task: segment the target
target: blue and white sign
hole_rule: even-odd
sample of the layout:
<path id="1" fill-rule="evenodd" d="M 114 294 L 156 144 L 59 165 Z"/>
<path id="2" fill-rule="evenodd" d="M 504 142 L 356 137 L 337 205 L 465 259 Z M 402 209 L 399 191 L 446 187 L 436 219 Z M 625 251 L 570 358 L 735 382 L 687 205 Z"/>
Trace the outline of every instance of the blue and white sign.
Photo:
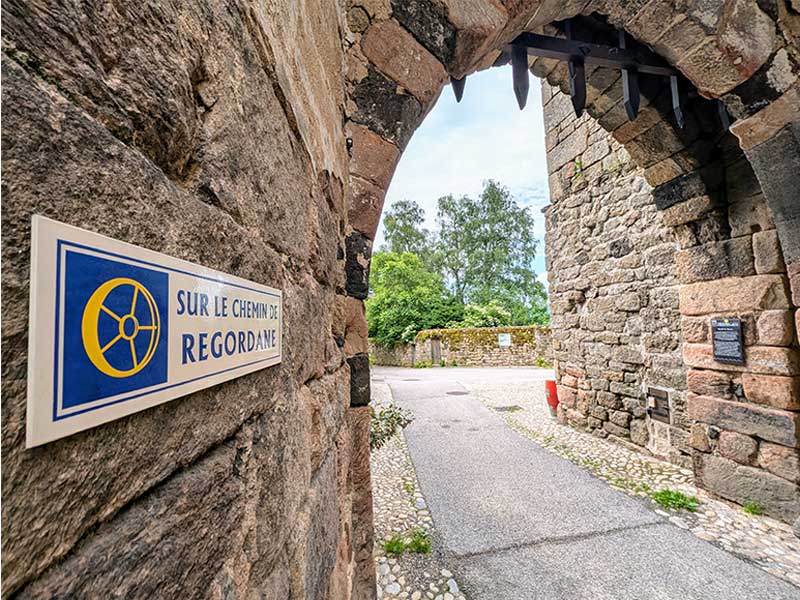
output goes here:
<path id="1" fill-rule="evenodd" d="M 282 352 L 282 293 L 278 290 L 41 217 L 33 216 L 32 237 L 27 424 L 27 447 L 32 447 L 81 431 L 281 362 Z"/>

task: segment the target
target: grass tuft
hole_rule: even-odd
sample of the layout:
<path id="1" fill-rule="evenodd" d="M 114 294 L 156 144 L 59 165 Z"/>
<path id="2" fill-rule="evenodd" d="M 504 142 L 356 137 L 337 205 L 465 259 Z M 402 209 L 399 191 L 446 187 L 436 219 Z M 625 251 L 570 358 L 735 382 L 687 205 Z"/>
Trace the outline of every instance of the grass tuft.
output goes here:
<path id="1" fill-rule="evenodd" d="M 755 516 L 763 515 L 764 511 L 762 506 L 755 502 L 750 501 L 743 505 L 743 511 L 747 514 Z"/>
<path id="2" fill-rule="evenodd" d="M 654 501 L 655 501 L 664 508 L 671 510 L 679 510 L 684 509 L 690 512 L 695 512 L 699 504 L 699 500 L 693 496 L 690 497 L 677 490 L 663 489 L 650 494 Z"/>
<path id="3" fill-rule="evenodd" d="M 430 554 L 431 550 L 431 542 L 429 534 L 425 531 L 419 528 L 412 531 L 406 548 L 411 552 L 421 554 Z"/>
<path id="4" fill-rule="evenodd" d="M 386 554 L 394 557 L 398 557 L 406 551 L 421 554 L 430 554 L 431 550 L 431 541 L 429 533 L 422 529 L 417 528 L 410 531 L 404 536 L 397 534 L 383 541 L 381 545 Z"/>
<path id="5" fill-rule="evenodd" d="M 406 543 L 402 535 L 397 534 L 385 540 L 381 543 L 383 549 L 387 555 L 396 557 L 401 555 L 406 550 Z"/>

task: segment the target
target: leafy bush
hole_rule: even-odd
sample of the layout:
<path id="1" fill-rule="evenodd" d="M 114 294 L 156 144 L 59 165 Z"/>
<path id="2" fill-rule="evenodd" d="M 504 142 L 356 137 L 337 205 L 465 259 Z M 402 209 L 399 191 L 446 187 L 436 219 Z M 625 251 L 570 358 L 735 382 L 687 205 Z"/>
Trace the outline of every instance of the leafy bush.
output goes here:
<path id="1" fill-rule="evenodd" d="M 370 407 L 370 413 L 371 417 L 370 426 L 370 446 L 374 451 L 382 446 L 400 430 L 408 425 L 412 420 L 411 413 L 391 404 L 376 411 L 373 407 Z"/>
<path id="2" fill-rule="evenodd" d="M 509 325 L 513 322 L 511 312 L 507 310 L 496 300 L 492 300 L 484 305 L 469 304 L 465 307 L 463 320 L 457 323 L 450 324 L 449 327 L 496 327 Z"/>
<path id="3" fill-rule="evenodd" d="M 451 321 L 460 319 L 463 315 L 463 307 L 446 289 L 441 276 L 429 271 L 417 255 L 406 252 L 402 253 L 380 252 L 372 256 L 370 279 L 372 293 L 366 302 L 366 314 L 369 327 L 369 334 L 379 345 L 391 347 L 400 342 L 411 342 L 419 330 L 440 327 Z"/>
<path id="4" fill-rule="evenodd" d="M 651 496 L 658 504 L 667 509 L 672 510 L 679 510 L 684 509 L 690 512 L 695 512 L 699 504 L 699 500 L 693 496 L 690 497 L 677 490 L 663 489 L 651 494 Z"/>

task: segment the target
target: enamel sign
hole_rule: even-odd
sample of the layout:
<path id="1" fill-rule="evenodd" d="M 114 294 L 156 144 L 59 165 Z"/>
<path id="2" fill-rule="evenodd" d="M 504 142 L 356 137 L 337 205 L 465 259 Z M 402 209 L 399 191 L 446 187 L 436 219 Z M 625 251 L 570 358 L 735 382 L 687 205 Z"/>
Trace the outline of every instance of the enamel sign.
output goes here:
<path id="1" fill-rule="evenodd" d="M 44 218 L 33 216 L 32 233 L 27 416 L 27 447 L 33 447 L 105 423 L 280 362 L 282 354 L 282 294 L 278 290 Z"/>

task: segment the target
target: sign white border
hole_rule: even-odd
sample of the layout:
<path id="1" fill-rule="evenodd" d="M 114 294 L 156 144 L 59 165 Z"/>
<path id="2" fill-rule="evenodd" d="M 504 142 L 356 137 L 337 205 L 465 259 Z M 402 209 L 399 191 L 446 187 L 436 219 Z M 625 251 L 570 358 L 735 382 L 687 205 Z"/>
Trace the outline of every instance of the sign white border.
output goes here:
<path id="1" fill-rule="evenodd" d="M 30 448 L 70 435 L 279 363 L 282 359 L 283 315 L 282 292 L 276 289 L 62 223 L 34 214 L 32 222 L 27 398 L 26 447 Z M 55 388 L 56 366 L 64 357 L 56 355 L 56 338 L 63 339 L 63 318 L 60 331 L 55 331 L 57 296 L 63 292 L 63 273 L 57 273 L 58 257 L 62 245 L 79 247 L 83 253 L 101 255 L 117 262 L 142 266 L 155 271 L 172 272 L 225 286 L 262 293 L 277 298 L 279 306 L 278 327 L 274 352 L 262 359 L 203 375 L 186 381 L 162 383 L 82 405 L 81 410 L 63 414 L 57 405 L 58 397 Z"/>

